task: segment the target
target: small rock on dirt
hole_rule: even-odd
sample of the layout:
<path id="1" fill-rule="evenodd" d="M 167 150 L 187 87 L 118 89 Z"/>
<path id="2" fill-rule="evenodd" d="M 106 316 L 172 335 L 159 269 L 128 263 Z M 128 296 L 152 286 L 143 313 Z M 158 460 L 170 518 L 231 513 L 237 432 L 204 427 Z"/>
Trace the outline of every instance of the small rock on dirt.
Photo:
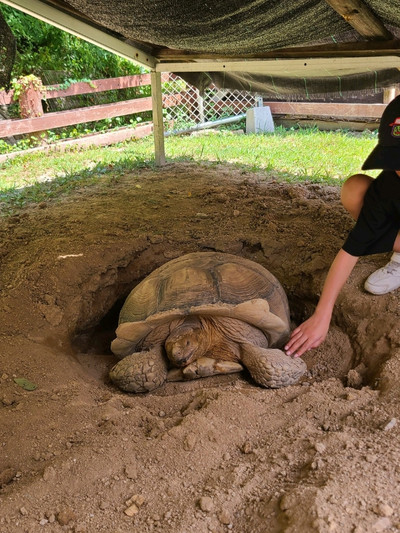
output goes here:
<path id="1" fill-rule="evenodd" d="M 207 512 L 212 512 L 214 508 L 214 504 L 211 498 L 207 496 L 202 496 L 199 500 L 199 506 L 202 511 Z"/>
<path id="2" fill-rule="evenodd" d="M 397 424 L 397 420 L 396 418 L 392 418 L 383 428 L 384 431 L 388 431 L 394 428 Z"/>
<path id="3" fill-rule="evenodd" d="M 136 504 L 132 504 L 124 510 L 125 515 L 132 517 L 138 513 L 139 511 L 139 509 Z"/>
<path id="4" fill-rule="evenodd" d="M 230 514 L 226 509 L 222 509 L 222 510 L 218 515 L 218 519 L 220 522 L 221 523 L 225 525 L 229 525 L 232 522 Z"/>
<path id="5" fill-rule="evenodd" d="M 137 477 L 137 468 L 136 464 L 132 464 L 130 465 L 126 465 L 125 468 L 125 473 L 128 478 L 132 480 L 136 479 Z"/>
<path id="6" fill-rule="evenodd" d="M 193 433 L 189 433 L 184 440 L 183 446 L 184 450 L 188 451 L 192 451 L 196 445 L 197 439 L 196 435 Z"/>
<path id="7" fill-rule="evenodd" d="M 361 387 L 363 379 L 361 375 L 357 370 L 353 369 L 350 369 L 347 375 L 347 385 L 350 387 L 357 388 Z"/>
<path id="8" fill-rule="evenodd" d="M 46 515 L 45 515 L 48 520 L 49 523 L 54 523 L 56 520 L 55 514 L 52 512 L 46 512 Z"/>
<path id="9" fill-rule="evenodd" d="M 320 453 L 324 453 L 326 449 L 326 447 L 323 443 L 319 442 L 316 442 L 314 446 L 315 450 Z"/>
<path id="10" fill-rule="evenodd" d="M 140 494 L 135 494 L 125 502 L 128 507 L 132 505 L 132 504 L 136 504 L 139 508 L 140 507 L 144 504 L 145 500 L 144 496 Z"/>
<path id="11" fill-rule="evenodd" d="M 0 487 L 1 487 L 10 483 L 14 478 L 16 474 L 15 470 L 11 468 L 7 468 L 1 472 L 0 473 Z"/>
<path id="12" fill-rule="evenodd" d="M 164 239 L 163 235 L 152 235 L 148 237 L 151 244 L 158 244 L 163 242 L 164 240 Z"/>
<path id="13" fill-rule="evenodd" d="M 290 493 L 286 494 L 284 494 L 281 498 L 279 505 L 280 509 L 283 511 L 285 511 L 296 506 L 297 504 L 297 499 L 294 494 Z"/>
<path id="14" fill-rule="evenodd" d="M 49 466 L 45 468 L 43 472 L 43 480 L 45 481 L 49 481 L 54 480 L 56 476 L 56 472 L 54 468 L 51 466 Z"/>
<path id="15" fill-rule="evenodd" d="M 58 523 L 63 526 L 68 524 L 72 521 L 76 519 L 76 516 L 73 510 L 69 507 L 65 507 L 58 512 L 56 516 Z"/>
<path id="16" fill-rule="evenodd" d="M 391 526 L 392 525 L 391 521 L 388 517 L 384 517 L 379 519 L 372 525 L 372 531 L 375 533 L 379 533 L 388 530 Z"/>
<path id="17" fill-rule="evenodd" d="M 242 445 L 241 451 L 245 454 L 249 454 L 253 452 L 253 446 L 251 442 L 247 441 Z"/>
<path id="18" fill-rule="evenodd" d="M 385 503 L 379 503 L 376 508 L 375 510 L 376 514 L 377 514 L 383 517 L 389 517 L 393 515 L 394 511 L 394 510 L 392 507 Z"/>

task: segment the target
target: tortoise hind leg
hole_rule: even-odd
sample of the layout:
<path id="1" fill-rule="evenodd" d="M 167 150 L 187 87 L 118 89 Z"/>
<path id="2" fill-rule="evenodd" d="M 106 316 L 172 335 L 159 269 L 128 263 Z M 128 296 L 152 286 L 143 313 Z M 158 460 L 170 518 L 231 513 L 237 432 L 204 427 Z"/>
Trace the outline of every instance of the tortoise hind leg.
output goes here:
<path id="1" fill-rule="evenodd" d="M 306 371 L 307 367 L 303 359 L 290 357 L 282 351 L 278 349 L 267 349 L 244 343 L 241 347 L 241 360 L 247 368 L 255 381 L 262 386 L 270 388 L 278 388 L 291 385 L 297 382 Z"/>
<path id="2" fill-rule="evenodd" d="M 111 370 L 109 374 L 112 382 L 124 391 L 137 393 L 142 392 L 149 392 L 159 387 L 166 381 L 167 373 L 167 363 L 160 345 L 148 351 L 136 352 L 127 356 L 117 363 Z"/>

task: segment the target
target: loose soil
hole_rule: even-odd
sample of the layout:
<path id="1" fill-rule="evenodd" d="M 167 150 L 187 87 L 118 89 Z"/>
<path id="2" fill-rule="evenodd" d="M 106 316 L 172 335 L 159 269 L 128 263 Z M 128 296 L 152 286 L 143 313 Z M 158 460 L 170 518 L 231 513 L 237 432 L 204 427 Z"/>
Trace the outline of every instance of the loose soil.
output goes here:
<path id="1" fill-rule="evenodd" d="M 328 268 L 353 223 L 339 203 L 339 188 L 312 184 L 294 185 L 277 181 L 266 175 L 223 165 L 181 163 L 157 170 L 141 169 L 114 179 L 107 176 L 95 185 L 25 210 L 0 223 L 1 286 L 0 419 L 0 533 L 72 532 L 143 533 L 151 532 L 182 533 L 375 532 L 400 530 L 400 500 L 399 393 L 400 372 L 399 291 L 378 298 L 363 291 L 363 279 L 387 261 L 388 254 L 361 258 L 339 297 L 328 337 L 323 345 L 304 356 L 309 372 L 296 386 L 275 390 L 259 388 L 246 373 L 168 384 L 153 393 L 133 395 L 116 390 L 107 375 L 116 358 L 109 349 L 123 301 L 132 288 L 157 266 L 188 252 L 214 250 L 240 255 L 265 265 L 280 281 L 288 295 L 294 327 L 313 312 Z"/>

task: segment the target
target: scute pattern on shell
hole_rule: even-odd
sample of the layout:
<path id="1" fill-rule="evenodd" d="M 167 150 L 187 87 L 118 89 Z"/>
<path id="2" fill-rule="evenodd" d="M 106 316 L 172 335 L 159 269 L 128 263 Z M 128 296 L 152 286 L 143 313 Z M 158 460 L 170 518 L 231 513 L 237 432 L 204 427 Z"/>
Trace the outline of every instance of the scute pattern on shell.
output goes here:
<path id="1" fill-rule="evenodd" d="M 285 292 L 277 279 L 263 266 L 242 257 L 229 254 L 213 252 L 194 252 L 168 262 L 155 270 L 133 289 L 128 296 L 120 313 L 119 324 L 116 332 L 117 336 L 110 346 L 114 354 L 123 358 L 134 351 L 152 348 L 157 337 L 157 343 L 162 343 L 169 334 L 169 326 L 183 320 L 186 316 L 193 315 L 234 318 L 259 328 L 266 336 L 270 346 L 279 346 L 286 341 L 290 329 L 289 308 Z"/>
<path id="2" fill-rule="evenodd" d="M 206 252 L 195 252 L 170 261 L 155 270 L 148 276 L 129 294 L 120 314 L 119 323 L 142 321 L 155 314 L 175 309 L 187 309 L 208 304 L 236 304 L 258 298 L 262 298 L 268 301 L 271 312 L 282 318 L 289 318 L 289 310 L 286 296 L 279 282 L 270 272 L 260 265 L 242 257 L 224 253 Z"/>

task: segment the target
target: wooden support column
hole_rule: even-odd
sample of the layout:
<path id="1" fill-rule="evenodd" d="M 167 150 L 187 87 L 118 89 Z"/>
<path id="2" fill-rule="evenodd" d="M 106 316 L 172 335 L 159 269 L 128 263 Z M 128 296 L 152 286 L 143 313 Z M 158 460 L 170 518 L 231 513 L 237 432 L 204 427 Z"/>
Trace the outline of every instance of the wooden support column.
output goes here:
<path id="1" fill-rule="evenodd" d="M 396 96 L 396 86 L 390 86 L 392 87 L 384 88 L 383 93 L 383 103 L 386 104 L 387 104 L 393 100 Z"/>
<path id="2" fill-rule="evenodd" d="M 165 164 L 164 128 L 163 126 L 162 103 L 161 75 L 159 72 L 151 71 L 151 82 L 152 104 L 154 138 L 155 150 L 155 160 L 156 166 L 161 166 Z"/>

